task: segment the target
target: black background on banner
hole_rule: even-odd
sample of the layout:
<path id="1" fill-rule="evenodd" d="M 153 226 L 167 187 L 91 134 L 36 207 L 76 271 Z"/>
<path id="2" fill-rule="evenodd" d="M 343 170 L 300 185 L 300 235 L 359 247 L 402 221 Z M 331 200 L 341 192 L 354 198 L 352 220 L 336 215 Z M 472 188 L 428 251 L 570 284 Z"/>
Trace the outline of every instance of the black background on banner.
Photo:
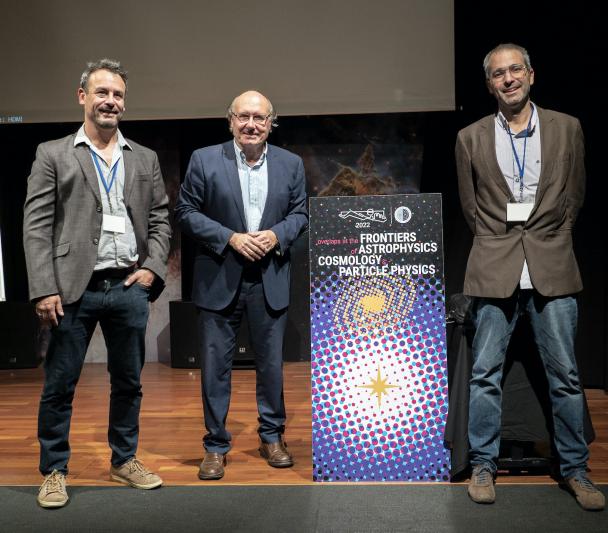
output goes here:
<path id="1" fill-rule="evenodd" d="M 311 200 L 310 254 L 311 262 L 310 268 L 312 277 L 323 277 L 332 272 L 339 273 L 339 266 L 316 265 L 320 256 L 343 256 L 353 255 L 357 257 L 380 255 L 382 260 L 389 260 L 389 265 L 433 265 L 435 270 L 433 274 L 422 276 L 443 281 L 444 274 L 443 263 L 441 204 L 441 196 L 436 194 L 417 195 L 408 195 L 344 197 L 327 197 Z M 377 243 L 372 239 L 364 242 L 361 238 L 362 233 L 373 236 L 388 233 L 409 234 L 408 239 L 401 241 L 388 241 L 390 246 L 394 243 L 406 245 L 416 243 L 436 243 L 436 250 L 405 253 L 361 253 L 362 247 L 374 247 Z M 386 216 L 386 221 L 375 221 L 359 220 L 350 216 L 344 219 L 342 215 L 351 211 L 366 212 L 371 209 Z M 399 207 L 407 207 L 410 211 L 410 220 L 400 223 L 395 218 L 395 210 Z M 332 244 L 317 242 L 321 240 L 341 240 L 343 238 L 357 240 L 357 244 L 340 243 Z M 357 278 L 362 277 L 357 274 L 342 276 Z M 371 274 L 373 278 L 383 276 Z M 411 278 L 419 278 L 417 273 Z M 356 248 L 357 254 L 352 253 Z"/>
<path id="2" fill-rule="evenodd" d="M 461 128 L 495 110 L 495 101 L 486 91 L 481 65 L 485 52 L 500 42 L 514 41 L 528 48 L 537 76 L 532 92 L 533 99 L 539 106 L 573 114 L 581 120 L 586 139 L 588 179 L 586 201 L 578 223 L 575 238 L 577 255 L 585 287 L 581 295 L 577 352 L 583 384 L 588 387 L 607 387 L 608 297 L 606 278 L 608 240 L 606 236 L 606 146 L 604 62 L 608 56 L 600 5 L 582 2 L 572 3 L 565 9 L 532 3 L 519 3 L 507 9 L 500 3 L 455 1 L 456 91 L 457 110 L 453 112 L 420 113 L 416 115 L 417 130 L 424 147 L 421 192 L 440 192 L 443 196 L 445 270 L 447 297 L 461 290 L 471 236 L 462 216 L 457 193 L 453 152 L 456 133 Z M 21 240 L 22 209 L 28 175 L 37 143 L 75 132 L 76 124 L 32 124 L 0 126 L 0 218 L 7 297 L 10 302 L 27 301 L 27 285 Z M 139 142 L 161 151 L 161 159 L 177 154 L 182 175 L 193 148 L 219 142 L 227 138 L 225 121 L 218 119 L 203 120 L 137 122 L 124 124 L 124 132 Z M 305 131 L 312 136 L 324 117 L 285 117 L 270 139 L 276 144 L 287 142 L 288 132 Z M 183 278 L 186 284 L 190 278 L 191 246 L 183 246 Z M 41 80 L 40 87 L 24 87 L 24 90 L 37 90 L 44 99 L 44 84 L 53 80 Z M 403 115 L 404 130 L 412 120 Z M 305 298 L 307 287 L 296 287 Z"/>

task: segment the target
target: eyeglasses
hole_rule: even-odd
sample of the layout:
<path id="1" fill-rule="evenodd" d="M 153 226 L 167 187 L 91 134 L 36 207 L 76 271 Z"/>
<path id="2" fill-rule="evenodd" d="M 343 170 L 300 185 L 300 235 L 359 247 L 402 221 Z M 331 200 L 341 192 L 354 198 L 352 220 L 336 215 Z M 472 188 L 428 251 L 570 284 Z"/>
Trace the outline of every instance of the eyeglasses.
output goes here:
<path id="1" fill-rule="evenodd" d="M 518 79 L 523 78 L 528 70 L 527 66 L 520 64 L 513 64 L 506 68 L 497 69 L 490 74 L 491 80 L 497 82 L 503 81 L 507 72 L 507 70 L 513 78 Z"/>
<path id="2" fill-rule="evenodd" d="M 272 114 L 264 115 L 266 116 L 260 115 L 238 114 L 231 112 L 232 115 L 242 124 L 246 124 L 252 119 L 254 123 L 259 125 L 263 125 Z"/>

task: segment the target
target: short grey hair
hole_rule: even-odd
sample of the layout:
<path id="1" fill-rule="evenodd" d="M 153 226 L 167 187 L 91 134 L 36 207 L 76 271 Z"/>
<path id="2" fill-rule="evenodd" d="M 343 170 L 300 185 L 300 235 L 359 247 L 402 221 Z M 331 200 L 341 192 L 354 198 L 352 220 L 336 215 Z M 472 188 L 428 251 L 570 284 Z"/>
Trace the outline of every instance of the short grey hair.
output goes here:
<path id="1" fill-rule="evenodd" d="M 483 61 L 483 68 L 486 76 L 486 80 L 490 78 L 489 65 L 490 65 L 491 57 L 495 53 L 507 50 L 514 50 L 520 52 L 522 55 L 524 60 L 524 64 L 528 71 L 531 70 L 531 63 L 529 54 L 527 50 L 521 46 L 513 43 L 502 43 L 497 46 L 490 51 L 485 57 Z"/>
<path id="2" fill-rule="evenodd" d="M 88 62 L 86 68 L 82 74 L 80 80 L 80 88 L 86 91 L 90 75 L 96 71 L 101 70 L 107 70 L 121 77 L 124 82 L 126 88 L 128 76 L 127 77 L 127 72 L 119 61 L 107 58 L 103 58 L 93 62 Z"/>
<path id="3" fill-rule="evenodd" d="M 271 125 L 274 129 L 280 125 L 277 120 L 278 116 L 270 99 L 261 93 L 258 93 L 265 97 L 269 105 L 269 112 L 271 121 Z M 244 93 L 240 94 L 233 99 L 229 105 L 226 110 L 226 118 L 230 124 L 232 119 L 234 102 Z M 248 90 L 244 92 L 249 92 Z M 254 92 L 259 92 L 258 90 Z"/>

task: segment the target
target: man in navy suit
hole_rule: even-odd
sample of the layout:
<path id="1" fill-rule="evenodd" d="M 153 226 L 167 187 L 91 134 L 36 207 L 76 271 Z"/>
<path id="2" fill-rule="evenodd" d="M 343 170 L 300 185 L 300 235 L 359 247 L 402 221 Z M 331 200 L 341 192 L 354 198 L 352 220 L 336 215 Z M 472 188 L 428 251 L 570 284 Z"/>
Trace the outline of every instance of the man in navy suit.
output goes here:
<path id="1" fill-rule="evenodd" d="M 235 98 L 227 110 L 228 126 L 235 139 L 222 144 L 196 150 L 192 155 L 175 210 L 177 220 L 183 231 L 198 243 L 194 269 L 193 300 L 197 307 L 201 345 L 202 391 L 206 434 L 203 440 L 205 455 L 199 470 L 199 479 L 221 479 L 232 437 L 225 427 L 230 398 L 232 357 L 243 312 L 247 310 L 250 328 L 250 340 L 256 355 L 256 394 L 259 418 L 260 453 L 272 467 L 291 467 L 293 460 L 283 441 L 285 410 L 283 396 L 282 349 L 289 297 L 290 247 L 307 225 L 307 217 L 304 167 L 300 157 L 266 142 L 277 116 L 270 101 L 258 92 L 248 91 Z"/>

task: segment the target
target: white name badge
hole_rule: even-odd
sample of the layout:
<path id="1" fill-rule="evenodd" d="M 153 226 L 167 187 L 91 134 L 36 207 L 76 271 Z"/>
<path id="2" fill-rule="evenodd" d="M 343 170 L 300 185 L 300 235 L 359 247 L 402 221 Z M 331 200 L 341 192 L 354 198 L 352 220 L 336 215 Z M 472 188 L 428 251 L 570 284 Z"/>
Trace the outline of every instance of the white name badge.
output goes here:
<path id="1" fill-rule="evenodd" d="M 103 231 L 118 233 L 124 234 L 126 230 L 126 223 L 124 217 L 117 216 L 104 214 L 103 217 L 102 227 Z"/>
<path id="2" fill-rule="evenodd" d="M 534 205 L 533 203 L 507 203 L 507 222 L 523 222 L 527 221 L 532 210 Z"/>

